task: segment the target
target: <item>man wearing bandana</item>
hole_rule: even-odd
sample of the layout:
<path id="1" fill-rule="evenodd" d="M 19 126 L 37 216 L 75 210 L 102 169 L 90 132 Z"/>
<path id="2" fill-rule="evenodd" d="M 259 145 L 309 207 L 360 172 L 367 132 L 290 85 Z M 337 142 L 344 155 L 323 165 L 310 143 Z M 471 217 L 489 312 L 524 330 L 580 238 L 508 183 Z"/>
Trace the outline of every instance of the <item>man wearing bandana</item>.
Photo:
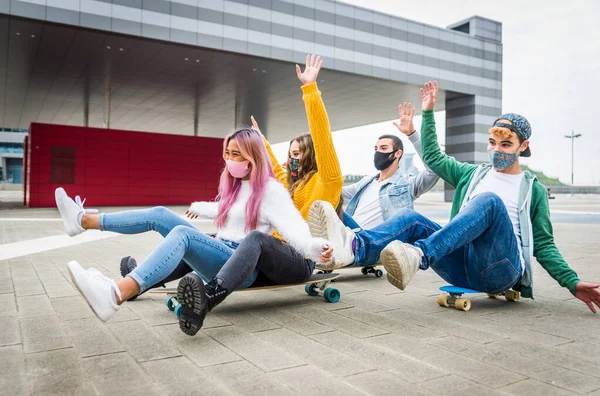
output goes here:
<path id="1" fill-rule="evenodd" d="M 359 182 L 342 188 L 342 197 L 348 204 L 343 215 L 343 223 L 339 218 L 336 211 L 330 203 L 322 201 L 314 201 L 309 212 L 308 221 L 313 235 L 331 235 L 345 246 L 348 254 L 343 255 L 344 261 L 340 260 L 341 255 L 336 255 L 329 267 L 337 268 L 351 264 L 358 266 L 375 264 L 379 259 L 379 254 L 373 259 L 362 261 L 360 252 L 355 256 L 355 236 L 361 237 L 363 232 L 375 228 L 396 215 L 403 209 L 413 209 L 413 202 L 437 183 L 439 177 L 428 168 L 417 175 L 403 173 L 398 167 L 403 154 L 403 144 L 401 139 L 394 135 L 383 135 L 376 141 L 374 156 L 374 166 L 380 172 L 373 176 L 366 176 Z M 413 120 L 415 110 L 409 102 L 399 106 L 400 122 L 393 122 L 394 126 L 411 141 L 417 153 L 421 154 L 420 134 L 414 129 Z"/>
<path id="2" fill-rule="evenodd" d="M 422 90 L 422 110 L 423 161 L 445 181 L 456 188 L 450 222 L 443 228 L 416 212 L 406 213 L 396 225 L 404 235 L 388 244 L 381 253 L 381 259 L 388 273 L 388 281 L 403 291 L 418 270 L 432 269 L 448 283 L 492 294 L 502 293 L 512 288 L 520 291 L 524 297 L 533 298 L 533 265 L 535 257 L 539 263 L 561 286 L 566 288 L 595 313 L 600 304 L 600 289 L 598 284 L 582 282 L 566 262 L 555 244 L 550 217 L 547 191 L 530 172 L 522 170 L 518 157 L 530 157 L 529 139 L 532 131 L 529 123 L 522 115 L 507 113 L 497 118 L 489 131 L 488 144 L 490 163 L 478 165 L 459 162 L 441 152 L 437 140 L 433 110 L 437 98 L 438 86 L 436 82 L 428 82 Z"/>

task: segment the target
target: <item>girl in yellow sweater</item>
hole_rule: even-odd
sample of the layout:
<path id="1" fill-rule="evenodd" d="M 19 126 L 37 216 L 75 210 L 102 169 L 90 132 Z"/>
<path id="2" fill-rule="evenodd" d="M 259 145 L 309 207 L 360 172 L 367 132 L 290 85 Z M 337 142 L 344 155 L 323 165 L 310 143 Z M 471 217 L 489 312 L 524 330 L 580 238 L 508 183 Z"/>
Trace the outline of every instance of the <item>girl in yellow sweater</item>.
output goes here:
<path id="1" fill-rule="evenodd" d="M 341 203 L 341 190 L 344 182 L 338 158 L 335 149 L 328 117 L 316 80 L 323 62 L 320 58 L 314 55 L 306 57 L 306 68 L 303 74 L 297 64 L 296 69 L 298 77 L 303 84 L 302 89 L 310 133 L 301 135 L 291 140 L 288 152 L 288 160 L 286 164 L 286 171 L 283 170 L 273 152 L 268 141 L 264 138 L 265 144 L 271 160 L 275 177 L 290 191 L 295 205 L 306 220 L 311 204 L 317 200 L 323 200 L 328 202 L 334 207 L 338 207 Z M 335 254 L 344 254 L 343 249 L 333 252 L 334 259 L 330 264 L 343 259 Z M 259 131 L 257 123 L 252 116 L 253 127 Z"/>
<path id="2" fill-rule="evenodd" d="M 320 58 L 308 55 L 304 72 L 296 65 L 297 76 L 301 82 L 310 133 L 294 138 L 290 144 L 287 174 L 282 169 L 272 151 L 269 144 L 263 136 L 275 177 L 280 182 L 290 191 L 295 206 L 306 221 L 310 205 L 317 200 L 324 200 L 336 207 L 341 200 L 341 193 L 343 182 L 341 170 L 334 146 L 328 117 L 316 81 L 323 62 Z M 281 271 L 286 270 L 285 265 L 289 264 L 290 258 L 283 253 L 283 248 L 272 248 L 276 244 L 271 235 L 262 234 L 254 236 L 239 245 L 240 251 L 236 256 L 245 256 L 247 262 L 246 245 L 260 245 L 261 251 L 258 268 L 269 262 L 280 262 L 282 266 Z M 182 260 L 175 270 L 152 288 L 183 277 L 192 269 Z M 121 273 L 124 277 L 137 267 L 137 261 L 128 255 L 121 260 Z M 211 308 L 220 303 L 227 293 L 219 293 L 219 298 L 210 297 Z M 198 216 L 192 213 L 186 213 L 191 219 Z M 254 129 L 259 130 L 258 126 L 252 117 Z M 330 248 L 322 254 L 332 255 Z M 269 279 L 276 283 L 280 283 L 280 279 Z M 320 260 L 322 265 L 328 260 Z M 280 235 L 275 234 L 279 239 L 283 239 Z M 329 262 L 323 268 L 329 268 Z M 230 287 L 229 293 L 236 287 Z M 332 252 L 336 262 L 335 256 L 336 251 Z"/>

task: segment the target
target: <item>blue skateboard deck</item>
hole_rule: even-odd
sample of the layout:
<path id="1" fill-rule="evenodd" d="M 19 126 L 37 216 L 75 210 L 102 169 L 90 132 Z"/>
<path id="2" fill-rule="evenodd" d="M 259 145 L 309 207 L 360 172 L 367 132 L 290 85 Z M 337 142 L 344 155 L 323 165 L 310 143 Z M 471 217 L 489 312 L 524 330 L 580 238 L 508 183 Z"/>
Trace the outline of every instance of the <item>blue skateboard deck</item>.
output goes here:
<path id="1" fill-rule="evenodd" d="M 450 285 L 446 285 L 439 288 L 442 291 L 446 292 L 448 294 L 441 294 L 437 296 L 437 301 L 440 306 L 447 307 L 453 306 L 458 309 L 464 311 L 469 311 L 471 307 L 471 300 L 464 298 L 459 298 L 464 294 L 474 294 L 485 293 L 491 298 L 495 298 L 503 295 L 508 301 L 518 301 L 520 298 L 520 292 L 512 290 L 508 290 L 499 294 L 492 294 L 467 288 Z"/>

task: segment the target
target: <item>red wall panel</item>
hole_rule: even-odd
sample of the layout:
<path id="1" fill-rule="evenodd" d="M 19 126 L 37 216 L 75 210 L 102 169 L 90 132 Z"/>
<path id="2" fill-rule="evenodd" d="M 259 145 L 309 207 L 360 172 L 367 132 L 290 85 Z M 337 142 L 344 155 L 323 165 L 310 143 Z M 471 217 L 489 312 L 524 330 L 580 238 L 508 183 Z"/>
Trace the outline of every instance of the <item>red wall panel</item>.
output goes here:
<path id="1" fill-rule="evenodd" d="M 187 205 L 194 201 L 214 199 L 217 193 L 219 175 L 224 165 L 221 155 L 223 139 L 103 129 L 34 123 L 30 127 L 27 145 L 27 158 L 25 162 L 26 186 L 25 202 L 28 207 L 55 207 L 54 190 L 62 186 L 70 196 L 79 195 L 85 199 L 88 207 L 111 206 Z"/>

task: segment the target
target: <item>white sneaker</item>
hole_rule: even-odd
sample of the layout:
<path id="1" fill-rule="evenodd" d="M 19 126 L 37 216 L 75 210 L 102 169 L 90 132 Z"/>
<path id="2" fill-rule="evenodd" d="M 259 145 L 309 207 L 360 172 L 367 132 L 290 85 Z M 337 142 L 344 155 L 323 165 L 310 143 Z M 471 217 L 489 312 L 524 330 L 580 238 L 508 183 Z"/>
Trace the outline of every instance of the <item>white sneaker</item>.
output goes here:
<path id="1" fill-rule="evenodd" d="M 93 268 L 85 269 L 76 261 L 71 261 L 67 265 L 71 278 L 78 289 L 94 312 L 102 321 L 106 321 L 117 312 L 120 308 L 115 299 L 115 292 L 121 298 L 120 292 L 114 280 L 104 275 L 99 271 Z"/>
<path id="2" fill-rule="evenodd" d="M 84 205 L 85 199 L 82 201 L 80 197 L 76 196 L 74 200 L 69 197 L 63 188 L 57 188 L 55 191 L 55 199 L 57 207 L 61 215 L 67 234 L 72 237 L 77 235 L 85 231 L 81 224 L 84 213 L 98 213 L 97 209 L 84 209 Z"/>
<path id="3" fill-rule="evenodd" d="M 381 261 L 387 272 L 387 278 L 390 283 L 403 291 L 419 269 L 423 253 L 420 249 L 409 244 L 402 243 L 401 241 L 393 241 L 384 248 L 380 256 Z"/>
<path id="4" fill-rule="evenodd" d="M 315 237 L 319 237 L 327 240 L 331 242 L 333 250 L 333 258 L 330 263 L 323 265 L 318 264 L 319 268 L 328 269 L 334 269 L 343 267 L 354 263 L 354 254 L 352 246 L 355 236 L 354 232 L 343 224 L 334 208 L 329 202 L 323 201 L 314 201 L 310 208 L 308 216 L 308 222 L 311 234 Z"/>

